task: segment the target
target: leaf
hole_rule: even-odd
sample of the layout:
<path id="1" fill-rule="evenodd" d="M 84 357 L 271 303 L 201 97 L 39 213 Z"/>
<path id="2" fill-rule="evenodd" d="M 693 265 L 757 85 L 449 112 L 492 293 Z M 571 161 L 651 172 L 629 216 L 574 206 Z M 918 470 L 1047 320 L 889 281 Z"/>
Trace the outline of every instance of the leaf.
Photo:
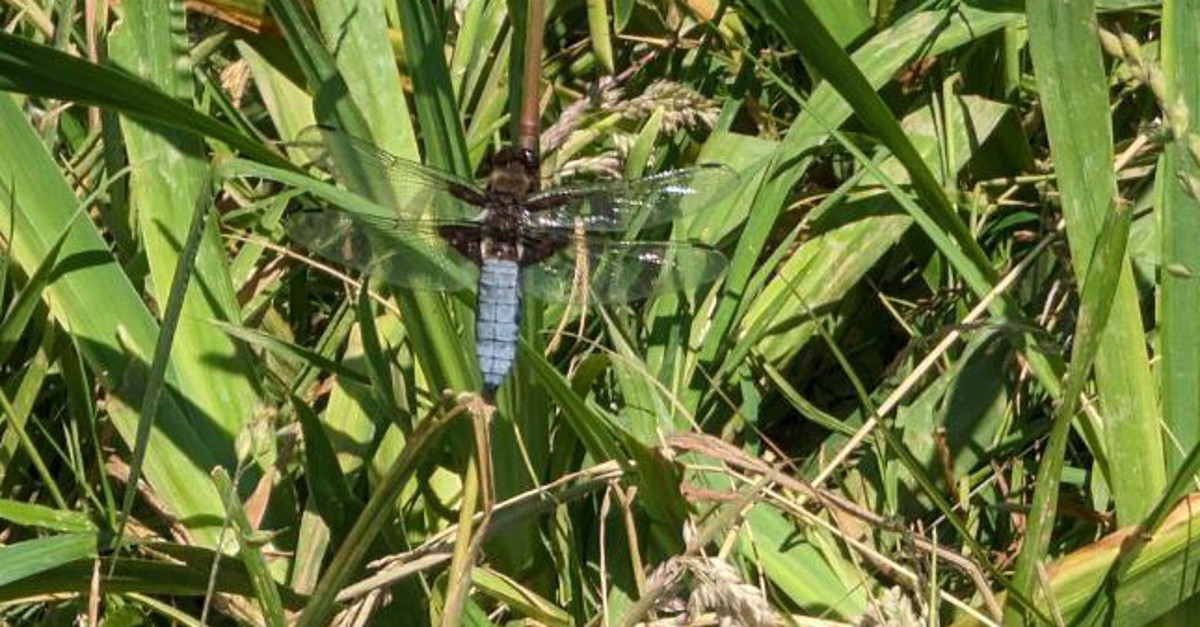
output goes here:
<path id="1" fill-rule="evenodd" d="M 133 446 L 136 421 L 121 388 L 131 370 L 125 348 L 117 339 L 119 334 L 138 355 L 149 354 L 158 334 L 157 324 L 91 222 L 81 219 L 71 227 L 58 256 L 84 263 L 56 276 L 45 288 L 52 317 L 70 331 L 83 356 L 108 391 L 113 422 L 128 445 Z M 12 226 L 22 237 L 4 236 L 11 244 L 11 256 L 30 276 L 44 259 L 53 242 L 76 213 L 77 200 L 45 148 L 9 94 L 0 94 L 0 169 L 0 189 L 13 190 L 13 194 L 0 194 L 0 229 Z M 196 486 L 210 485 L 205 469 L 218 463 L 210 445 L 220 440 L 206 423 L 191 420 L 173 397 L 164 402 L 151 438 L 145 475 L 156 493 L 183 520 L 188 520 L 197 543 L 215 543 L 217 528 L 209 526 L 221 510 L 216 495 Z M 192 386 L 210 384 L 206 381 L 183 381 L 170 369 L 166 376 L 170 387 L 186 400 Z"/>
<path id="2" fill-rule="evenodd" d="M 370 383 L 369 377 L 329 359 L 316 352 L 295 344 L 281 340 L 263 332 L 226 323 L 213 321 L 213 325 L 223 330 L 230 335 L 248 343 L 262 347 L 282 357 L 300 360 L 307 365 L 359 383 L 366 384 Z"/>
<path id="3" fill-rule="evenodd" d="M 207 319 L 240 320 L 241 316 L 229 273 L 229 263 L 215 223 L 203 220 L 194 259 L 188 262 L 192 274 L 187 279 L 176 329 L 171 330 L 172 367 L 181 378 L 198 383 L 189 389 L 188 399 L 221 436 L 213 449 L 222 452 L 225 464 L 232 464 L 232 439 L 259 404 L 255 376 L 243 347 L 207 323 Z M 121 125 L 130 164 L 130 199 L 149 270 L 150 296 L 165 309 L 177 274 L 197 202 L 205 202 L 210 175 L 201 137 L 162 126 L 158 121 L 124 118 Z M 194 77 L 179 71 L 180 56 L 187 48 L 187 33 L 178 27 L 184 9 L 182 0 L 134 0 L 126 6 L 124 18 L 108 40 L 112 60 L 142 76 L 174 98 L 191 99 Z"/>
<path id="4" fill-rule="evenodd" d="M 67 223 L 51 245 L 46 255 L 40 262 L 13 304 L 0 322 L 0 364 L 4 363 L 24 332 L 26 326 L 41 300 L 45 288 L 48 283 L 64 243 L 71 229 L 83 211 L 78 211 Z"/>
<path id="5" fill-rule="evenodd" d="M 33 503 L 27 503 L 6 499 L 0 499 L 0 518 L 21 526 L 29 526 L 38 527 L 49 530 L 75 533 L 94 532 L 97 528 L 85 514 L 69 510 L 55 509 Z"/>
<path id="6" fill-rule="evenodd" d="M 306 457 L 305 458 L 306 482 L 318 511 L 330 529 L 331 545 L 335 548 L 341 545 L 354 520 L 362 510 L 362 504 L 353 495 L 338 464 L 336 455 L 323 426 L 314 412 L 300 398 L 289 396 L 290 403 L 297 413 L 304 436 Z"/>
<path id="7" fill-rule="evenodd" d="M 143 466 L 163 389 L 176 329 L 183 309 L 184 297 L 192 276 L 192 267 L 199 247 L 207 210 L 211 202 L 210 190 L 206 190 L 198 198 L 187 233 L 187 239 L 177 261 L 163 318 L 142 400 L 130 465 L 129 478 L 126 484 L 117 531 L 112 547 L 120 547 L 122 538 L 137 493 Z"/>
<path id="8" fill-rule="evenodd" d="M 281 167 L 290 167 L 289 163 L 257 141 L 240 133 L 231 127 L 168 96 L 149 82 L 110 67 L 93 64 L 59 51 L 4 32 L 0 32 L 0 90 L 34 95 L 111 108 L 136 117 L 200 135 L 210 136 L 242 151 L 252 158 Z"/>
<path id="9" fill-rule="evenodd" d="M 1117 190 L 1112 161 L 1113 145 L 1108 96 L 1109 83 L 1092 19 L 1094 7 L 1089 0 L 1062 1 L 1028 6 L 1030 49 L 1046 118 L 1046 129 L 1060 193 L 1075 277 L 1087 281 L 1102 225 L 1108 220 Z M 1164 452 L 1156 388 L 1150 368 L 1136 286 L 1127 261 L 1121 261 L 1109 322 L 1096 355 L 1095 376 L 1108 458 L 1112 468 L 1112 493 L 1120 523 L 1137 523 L 1148 513 L 1166 484 Z"/>
<path id="10" fill-rule="evenodd" d="M 283 627 L 287 624 L 284 614 L 279 591 L 270 573 L 262 553 L 253 541 L 252 536 L 257 532 L 244 510 L 228 473 L 220 466 L 213 470 L 212 476 L 218 491 L 224 500 L 227 515 L 232 521 L 232 525 L 237 537 L 238 554 L 250 577 L 265 623 L 269 627 Z"/>
<path id="11" fill-rule="evenodd" d="M 1160 194 L 1162 267 L 1184 270 L 1161 272 L 1159 325 L 1161 348 L 1162 413 L 1167 428 L 1177 445 L 1165 446 L 1169 471 L 1181 469 L 1183 456 L 1200 442 L 1200 388 L 1200 322 L 1195 314 L 1200 310 L 1200 248 L 1194 245 L 1200 238 L 1200 212 L 1196 211 L 1196 190 L 1200 190 L 1200 166 L 1196 162 L 1197 155 L 1189 154 L 1187 142 L 1195 140 L 1200 123 L 1200 29 L 1194 28 L 1200 19 L 1200 3 L 1184 1 L 1163 3 L 1162 58 L 1169 107 L 1181 105 L 1185 108 L 1190 137 L 1176 138 L 1166 146 L 1165 158 L 1157 172 L 1157 186 Z"/>
<path id="12" fill-rule="evenodd" d="M 96 556 L 98 536 L 94 533 L 74 533 L 40 538 L 0 547 L 0 591 L 8 585 L 39 574 L 77 559 Z"/>
<path id="13" fill-rule="evenodd" d="M 586 0 L 591 47 L 605 73 L 612 74 L 615 70 L 613 50 L 609 32 L 608 0 Z"/>

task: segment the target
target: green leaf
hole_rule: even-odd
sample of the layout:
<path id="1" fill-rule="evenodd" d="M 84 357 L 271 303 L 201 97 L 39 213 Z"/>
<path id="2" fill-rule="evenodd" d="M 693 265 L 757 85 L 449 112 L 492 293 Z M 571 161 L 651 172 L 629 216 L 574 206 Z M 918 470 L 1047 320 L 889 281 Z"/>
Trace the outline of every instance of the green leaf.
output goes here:
<path id="1" fill-rule="evenodd" d="M 147 543 L 146 549 L 165 555 L 169 559 L 156 561 L 124 557 L 114 564 L 111 557 L 101 558 L 99 568 L 102 573 L 113 573 L 104 582 L 106 592 L 114 594 L 136 593 L 190 597 L 204 597 L 208 592 L 213 560 L 216 554 L 211 550 L 168 543 Z M 94 551 L 86 551 L 36 575 L 0 587 L 0 602 L 31 601 L 53 594 L 88 594 L 93 571 L 97 566 Z M 216 592 L 252 596 L 255 591 L 241 561 L 222 556 L 214 587 Z M 303 609 L 306 599 L 284 589 L 281 598 L 287 608 L 295 610 Z M 13 547 L 0 547 L 0 556 L 4 550 Z M 8 565 L 7 561 L 0 565 L 0 569 Z M 57 536 L 63 538 L 76 536 Z"/>
<path id="2" fill-rule="evenodd" d="M 1194 515 L 1198 500 L 1193 496 L 1181 504 L 1164 519 L 1164 523 L 1134 551 L 1129 550 L 1136 541 L 1133 536 L 1143 531 L 1135 527 L 1125 527 L 1046 565 L 1047 581 L 1057 609 L 1066 625 L 1138 625 L 1153 624 L 1155 619 L 1176 608 L 1186 608 L 1186 600 L 1197 592 L 1193 577 L 1196 551 L 1200 549 L 1200 519 Z M 955 627 L 982 624 L 965 616 L 953 623 Z M 1118 565 L 1128 560 L 1123 568 Z"/>
<path id="3" fill-rule="evenodd" d="M 140 355 L 148 355 L 158 333 L 157 324 L 92 223 L 79 220 L 70 228 L 59 257 L 89 262 L 54 277 L 45 289 L 53 318 L 71 331 L 81 353 L 109 391 L 109 407 L 115 424 L 127 444 L 133 445 L 137 419 L 121 386 L 136 373 L 138 364 L 128 361 L 126 346 Z M 14 226 L 20 237 L 5 232 L 13 258 L 30 276 L 41 263 L 57 237 L 76 213 L 77 199 L 25 117 L 9 95 L 0 95 L 0 166 L 0 187 L 14 193 L 0 195 L 0 227 Z M 146 458 L 146 475 L 154 490 L 193 531 L 197 543 L 215 543 L 220 506 L 215 494 L 200 486 L 210 485 L 206 471 L 218 463 L 207 439 L 212 433 L 199 434 L 205 423 L 196 424 L 173 398 L 164 399 Z M 191 386 L 210 385 L 210 381 L 181 380 L 174 371 L 167 371 L 168 385 L 186 400 Z M 120 334 L 128 344 L 117 342 Z"/>
<path id="4" fill-rule="evenodd" d="M 69 233 L 82 211 L 79 211 L 70 219 L 51 245 L 48 251 L 26 283 L 25 287 L 15 300 L 0 322 L 0 364 L 4 363 L 24 332 L 27 324 L 40 302 L 44 291 L 64 243 Z"/>
<path id="5" fill-rule="evenodd" d="M 59 51 L 4 32 L 0 32 L 0 90 L 9 91 L 107 107 L 138 118 L 216 139 L 240 150 L 252 158 L 287 168 L 290 164 L 259 142 L 165 94 L 151 83 L 110 67 L 93 64 Z"/>
<path id="6" fill-rule="evenodd" d="M 253 345 L 259 346 L 274 353 L 279 356 L 299 360 L 307 365 L 359 383 L 366 384 L 370 383 L 369 377 L 361 373 L 346 367 L 340 363 L 329 359 L 316 352 L 293 343 L 284 341 L 260 331 L 222 322 L 212 321 L 213 325 L 223 330 L 231 336 Z"/>
<path id="7" fill-rule="evenodd" d="M 0 518 L 21 526 L 31 526 L 56 531 L 72 533 L 94 532 L 97 528 L 85 514 L 69 510 L 55 509 L 32 503 L 27 503 L 6 499 L 0 499 Z"/>
<path id="8" fill-rule="evenodd" d="M 1026 538 L 1019 556 L 1011 590 L 1032 599 L 1037 589 L 1037 566 L 1043 561 L 1049 548 L 1057 511 L 1059 487 L 1070 424 L 1078 408 L 1078 401 L 1093 365 L 1103 345 L 1102 341 L 1111 312 L 1115 306 L 1113 298 L 1118 288 L 1123 269 L 1127 268 L 1125 250 L 1130 228 L 1131 212 L 1128 207 L 1118 204 L 1112 211 L 1108 212 L 1094 249 L 1083 287 L 1079 318 L 1076 326 L 1075 343 L 1061 403 L 1057 409 L 1051 433 L 1039 467 L 1031 510 L 1028 518 Z M 1005 621 L 1010 624 L 1018 622 L 1018 609 L 1011 608 L 1006 612 Z M 1114 469 L 1114 475 L 1119 475 L 1123 470 Z"/>
<path id="9" fill-rule="evenodd" d="M 8 585 L 39 574 L 78 559 L 96 556 L 98 536 L 94 533 L 76 533 L 29 540 L 6 546 L 0 546 L 0 591 Z"/>
<path id="10" fill-rule="evenodd" d="M 177 261 L 155 350 L 142 400 L 130 466 L 130 472 L 123 499 L 117 532 L 112 547 L 120 547 L 123 533 L 133 506 L 138 487 L 151 433 L 158 411 L 177 326 L 184 306 L 184 297 L 191 279 L 193 266 L 199 247 L 208 208 L 211 202 L 210 190 L 206 190 L 199 195 L 188 229 L 186 241 Z"/>
<path id="11" fill-rule="evenodd" d="M 339 466 L 334 449 L 319 418 L 301 399 L 291 396 L 290 401 L 297 414 L 304 435 L 305 451 L 306 484 L 311 492 L 317 510 L 330 529 L 332 547 L 339 547 L 350 529 L 352 522 L 362 510 L 362 504 L 353 495 Z"/>
<path id="12" fill-rule="evenodd" d="M 1031 4 L 1028 8 L 1030 43 L 1062 205 L 1075 276 L 1083 279 L 1089 271 L 1094 249 L 1117 192 L 1112 162 L 1113 147 L 1108 95 L 1109 86 L 1092 17 L 1094 7 L 1090 0 Z M 1136 523 L 1149 512 L 1167 482 L 1156 388 L 1150 370 L 1136 285 L 1127 262 L 1122 262 L 1110 319 L 1096 356 L 1095 373 L 1104 438 L 1112 471 L 1112 492 L 1119 522 Z"/>
<path id="13" fill-rule="evenodd" d="M 343 543 L 326 569 L 306 608 L 297 621 L 297 627 L 314 627 L 328 624 L 333 612 L 337 593 L 349 583 L 351 576 L 357 573 L 361 562 L 376 537 L 390 518 L 395 500 L 416 468 L 416 463 L 450 420 L 445 416 L 435 415 L 421 422 L 410 438 L 406 441 L 403 449 L 380 482 Z"/>
<path id="14" fill-rule="evenodd" d="M 279 591 L 269 571 L 262 553 L 251 539 L 257 531 L 250 521 L 238 497 L 237 492 L 227 472 L 219 466 L 213 470 L 213 478 L 218 492 L 224 500 L 227 515 L 231 520 L 237 539 L 238 553 L 249 575 L 266 624 L 270 627 L 284 627 L 287 623 L 284 614 Z"/>
<path id="15" fill-rule="evenodd" d="M 855 570 L 847 564 L 832 563 L 809 542 L 798 541 L 795 531 L 785 518 L 770 507 L 759 505 L 752 508 L 747 516 L 746 525 L 739 533 L 739 551 L 750 563 L 758 563 L 774 584 L 793 602 L 801 606 L 813 606 L 822 607 L 845 619 L 856 616 L 865 610 L 867 601 L 866 592 L 854 581 L 847 581 L 846 576 Z"/>
<path id="16" fill-rule="evenodd" d="M 612 74 L 615 70 L 613 50 L 611 39 L 609 32 L 608 0 L 586 0 L 586 5 L 588 17 L 588 25 L 591 47 L 606 74 Z"/>
<path id="17" fill-rule="evenodd" d="M 520 345 L 521 353 L 525 358 L 537 380 L 558 406 L 562 408 L 565 419 L 583 443 L 586 450 L 596 460 L 622 460 L 623 456 L 619 445 L 611 430 L 608 421 L 586 404 L 564 379 L 545 359 L 542 355 L 522 340 Z"/>
<path id="18" fill-rule="evenodd" d="M 1195 141 L 1200 124 L 1200 30 L 1194 27 L 1200 20 L 1200 3 L 1193 1 L 1164 2 L 1162 22 L 1162 60 L 1167 90 L 1167 107 L 1184 107 L 1190 137 L 1174 139 L 1166 148 L 1166 155 L 1157 174 L 1160 195 L 1162 264 L 1163 268 L 1183 268 L 1183 272 L 1167 271 L 1161 272 L 1159 325 L 1161 348 L 1162 411 L 1167 430 L 1172 434 L 1166 453 L 1169 471 L 1178 471 L 1187 452 L 1200 445 L 1200 390 L 1200 319 L 1195 315 L 1200 309 L 1200 248 L 1194 244 L 1200 240 L 1200 212 L 1196 211 L 1196 191 L 1200 189 L 1200 167 L 1195 160 L 1200 156 L 1188 153 L 1188 141 Z"/>
<path id="19" fill-rule="evenodd" d="M 393 385 L 391 368 L 383 349 L 375 322 L 373 304 L 369 292 L 369 280 L 364 280 L 360 289 L 356 310 L 363 351 L 373 391 L 380 404 L 399 413 L 396 403 L 397 398 Z M 412 425 L 402 422 L 398 425 L 407 432 L 411 432 Z"/>
<path id="20" fill-rule="evenodd" d="M 471 576 L 472 582 L 485 594 L 513 609 L 519 615 L 543 625 L 567 627 L 574 624 L 567 612 L 540 596 L 534 591 L 501 573 L 485 568 L 475 568 Z"/>
<path id="21" fill-rule="evenodd" d="M 633 12 L 635 0 L 614 0 L 614 30 L 618 33 L 622 33 L 628 24 Z"/>
<path id="22" fill-rule="evenodd" d="M 210 445 L 232 463 L 231 445 L 245 420 L 257 409 L 259 398 L 246 349 L 206 322 L 210 319 L 234 321 L 242 318 L 229 275 L 229 263 L 215 222 L 204 220 L 191 269 L 171 347 L 173 367 L 182 379 L 195 382 L 187 398 L 216 432 Z M 197 136 L 166 127 L 160 122 L 126 118 L 121 123 L 131 168 L 130 200 L 138 218 L 137 225 L 150 271 L 151 296 L 164 308 L 177 275 L 196 205 L 204 195 L 210 176 L 202 142 Z M 180 72 L 180 53 L 187 49 L 186 33 L 178 27 L 183 17 L 183 0 L 135 0 L 125 6 L 126 15 L 108 41 L 113 60 L 147 79 L 171 97 L 190 100 L 194 81 L 190 73 Z"/>

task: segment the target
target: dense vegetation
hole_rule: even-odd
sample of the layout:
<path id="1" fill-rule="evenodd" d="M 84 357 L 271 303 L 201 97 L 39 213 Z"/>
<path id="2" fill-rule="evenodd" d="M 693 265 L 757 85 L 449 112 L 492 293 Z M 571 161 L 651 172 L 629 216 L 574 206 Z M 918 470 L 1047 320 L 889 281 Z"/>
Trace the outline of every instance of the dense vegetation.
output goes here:
<path id="1" fill-rule="evenodd" d="M 1192 623 L 1197 530 L 1190 519 L 1200 426 L 1200 1 L 1067 0 L 1009 5 L 970 2 L 633 0 L 554 2 L 547 5 L 539 93 L 522 92 L 532 2 L 395 0 L 10 0 L 0 4 L 0 533 L 0 624 L 551 624 L 1093 624 Z M 316 123 L 337 126 L 394 154 L 468 177 L 484 173 L 489 154 L 517 139 L 520 105 L 539 98 L 544 183 L 639 176 L 710 161 L 738 173 L 720 201 L 629 237 L 687 241 L 721 249 L 729 263 L 713 285 L 625 304 L 527 303 L 517 366 L 492 407 L 481 402 L 473 345 L 473 294 L 398 289 L 310 255 L 284 232 L 288 212 L 329 203 L 370 211 L 394 192 L 371 177 L 336 176 L 362 165 L 346 152 L 315 159 L 303 131 Z"/>

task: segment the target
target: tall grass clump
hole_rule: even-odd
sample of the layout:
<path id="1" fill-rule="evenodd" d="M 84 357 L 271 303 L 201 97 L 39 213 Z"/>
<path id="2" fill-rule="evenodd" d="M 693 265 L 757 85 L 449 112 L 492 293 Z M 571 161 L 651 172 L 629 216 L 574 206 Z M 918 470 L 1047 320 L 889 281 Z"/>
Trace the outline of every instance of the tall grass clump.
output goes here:
<path id="1" fill-rule="evenodd" d="M 0 556 L 0 625 L 627 625 L 1196 624 L 1200 383 L 1200 0 L 1070 0 L 1024 3 L 749 0 L 745 2 L 322 0 L 12 0 L 0 4 Z M 732 174 L 712 202 L 616 238 L 683 242 L 721 252 L 726 262 L 714 281 L 612 303 L 583 288 L 562 303 L 524 298 L 517 363 L 494 399 L 479 395 L 472 291 L 412 289 L 316 256 L 287 235 L 297 211 L 431 212 L 429 198 L 380 174 L 377 163 L 313 127 L 335 127 L 400 158 L 475 180 L 502 146 L 537 147 L 543 186 L 635 178 L 708 163 Z M 412 263 L 455 267 L 426 251 Z"/>

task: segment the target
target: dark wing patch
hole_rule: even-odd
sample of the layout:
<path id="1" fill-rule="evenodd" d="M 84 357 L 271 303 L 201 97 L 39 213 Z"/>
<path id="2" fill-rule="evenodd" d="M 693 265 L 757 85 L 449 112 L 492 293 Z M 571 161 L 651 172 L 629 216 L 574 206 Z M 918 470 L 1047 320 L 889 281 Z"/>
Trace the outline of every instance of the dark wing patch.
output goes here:
<path id="1" fill-rule="evenodd" d="M 726 266 L 725 257 L 716 249 L 680 242 L 653 242 L 617 241 L 600 238 L 573 238 L 562 244 L 539 263 L 525 266 L 522 271 L 522 293 L 547 301 L 567 301 L 577 284 L 587 287 L 588 298 L 610 303 L 635 301 L 659 294 L 678 292 L 692 292 L 715 281 Z M 543 239 L 539 232 L 536 237 L 529 237 L 522 241 L 528 252 L 528 240 Z"/>
<path id="2" fill-rule="evenodd" d="M 469 223 L 439 223 L 420 220 L 408 221 L 337 210 L 316 210 L 299 212 L 288 217 L 285 224 L 290 237 L 324 258 L 360 270 L 375 279 L 396 286 L 418 290 L 473 290 L 478 274 L 477 266 L 443 238 L 443 232 L 453 231 L 461 242 L 468 242 L 471 231 L 477 231 L 476 225 Z"/>
<path id="3" fill-rule="evenodd" d="M 615 181 L 570 187 L 553 188 L 530 196 L 524 203 L 529 210 L 525 218 L 527 228 L 583 229 L 587 231 L 625 232 L 631 229 L 662 224 L 711 204 L 736 188 L 738 179 L 736 171 L 714 163 L 690 168 L 666 172 L 631 181 Z"/>

